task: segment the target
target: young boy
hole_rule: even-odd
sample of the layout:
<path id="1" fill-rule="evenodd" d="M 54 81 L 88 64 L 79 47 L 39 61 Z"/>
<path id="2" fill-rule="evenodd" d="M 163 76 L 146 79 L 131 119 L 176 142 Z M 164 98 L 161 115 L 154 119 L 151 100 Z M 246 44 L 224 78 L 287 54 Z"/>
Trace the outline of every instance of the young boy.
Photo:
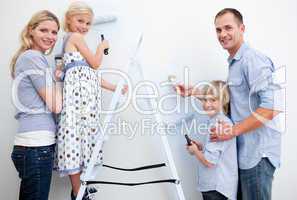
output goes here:
<path id="1" fill-rule="evenodd" d="M 236 198 L 238 182 L 238 166 L 237 161 L 236 138 L 222 142 L 210 142 L 210 128 L 220 128 L 221 122 L 233 124 L 226 115 L 228 111 L 229 99 L 229 95 L 228 88 L 225 82 L 221 81 L 212 81 L 195 94 L 198 94 L 197 98 L 201 101 L 203 110 L 210 117 L 207 121 L 207 133 L 203 135 L 204 139 L 199 142 L 192 140 L 190 145 L 187 146 L 187 150 L 198 159 L 198 189 L 202 194 L 204 200 L 223 200 L 228 199 L 235 200 Z"/>

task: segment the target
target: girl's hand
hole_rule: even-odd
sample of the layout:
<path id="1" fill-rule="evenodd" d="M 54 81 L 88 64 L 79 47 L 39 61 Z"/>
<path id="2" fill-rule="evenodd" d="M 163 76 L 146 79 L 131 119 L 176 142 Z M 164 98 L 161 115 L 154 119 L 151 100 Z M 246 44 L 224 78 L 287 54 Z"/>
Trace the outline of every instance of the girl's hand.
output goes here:
<path id="1" fill-rule="evenodd" d="M 127 93 L 128 91 L 128 85 L 124 85 L 122 89 L 122 93 L 123 95 Z"/>
<path id="2" fill-rule="evenodd" d="M 107 40 L 103 40 L 98 46 L 98 48 L 101 48 L 103 50 L 109 48 L 109 42 Z"/>

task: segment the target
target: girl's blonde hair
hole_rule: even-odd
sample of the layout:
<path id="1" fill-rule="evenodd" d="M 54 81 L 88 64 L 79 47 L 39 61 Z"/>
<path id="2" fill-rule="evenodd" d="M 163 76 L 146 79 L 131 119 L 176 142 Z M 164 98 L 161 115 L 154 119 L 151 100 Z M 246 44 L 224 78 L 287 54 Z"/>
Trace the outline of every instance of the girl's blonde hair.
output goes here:
<path id="1" fill-rule="evenodd" d="M 68 9 L 65 14 L 63 27 L 66 32 L 70 32 L 69 23 L 69 19 L 73 16 L 77 15 L 86 14 L 90 15 L 92 18 L 94 15 L 92 8 L 85 3 L 83 2 L 78 1 L 76 2 L 71 3 Z"/>
<path id="2" fill-rule="evenodd" d="M 15 72 L 15 65 L 17 60 L 20 55 L 21 54 L 25 51 L 32 48 L 33 42 L 32 38 L 30 34 L 30 30 L 34 30 L 41 22 L 47 21 L 49 21 L 47 20 L 56 22 L 59 31 L 60 27 L 59 21 L 58 19 L 54 14 L 47 10 L 43 10 L 38 12 L 33 15 L 28 23 L 23 30 L 20 35 L 21 46 L 20 47 L 13 57 L 10 64 L 10 69 L 12 78 L 14 78 Z M 51 49 L 47 52 L 49 53 L 53 50 Z"/>
<path id="3" fill-rule="evenodd" d="M 224 114 L 228 114 L 229 112 L 229 107 L 230 97 L 228 85 L 227 86 L 226 82 L 219 80 L 214 80 L 216 81 L 211 81 L 210 83 L 206 85 L 202 88 L 201 93 L 202 97 L 205 97 L 210 96 L 220 101 L 222 105 Z"/>

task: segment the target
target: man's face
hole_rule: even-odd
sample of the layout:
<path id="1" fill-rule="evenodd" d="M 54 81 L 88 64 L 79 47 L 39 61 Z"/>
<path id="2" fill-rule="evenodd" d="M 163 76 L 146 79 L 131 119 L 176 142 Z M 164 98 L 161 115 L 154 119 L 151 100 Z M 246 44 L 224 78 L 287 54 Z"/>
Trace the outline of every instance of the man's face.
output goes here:
<path id="1" fill-rule="evenodd" d="M 242 42 L 243 42 L 243 37 L 244 29 L 245 29 L 244 25 L 239 23 L 232 13 L 227 13 L 223 15 L 218 17 L 215 21 L 215 25 L 216 29 L 217 37 L 220 43 L 224 49 L 228 50 L 230 54 L 232 54 L 236 52 L 240 47 Z"/>

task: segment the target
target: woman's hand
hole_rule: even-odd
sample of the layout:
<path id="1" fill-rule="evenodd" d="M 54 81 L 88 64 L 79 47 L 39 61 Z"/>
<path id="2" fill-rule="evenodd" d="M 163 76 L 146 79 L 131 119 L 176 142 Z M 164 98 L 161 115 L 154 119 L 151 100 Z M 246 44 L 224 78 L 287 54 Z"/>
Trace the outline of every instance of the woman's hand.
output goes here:
<path id="1" fill-rule="evenodd" d="M 64 73 L 62 70 L 57 68 L 54 73 L 54 75 L 56 80 L 61 80 Z"/>

